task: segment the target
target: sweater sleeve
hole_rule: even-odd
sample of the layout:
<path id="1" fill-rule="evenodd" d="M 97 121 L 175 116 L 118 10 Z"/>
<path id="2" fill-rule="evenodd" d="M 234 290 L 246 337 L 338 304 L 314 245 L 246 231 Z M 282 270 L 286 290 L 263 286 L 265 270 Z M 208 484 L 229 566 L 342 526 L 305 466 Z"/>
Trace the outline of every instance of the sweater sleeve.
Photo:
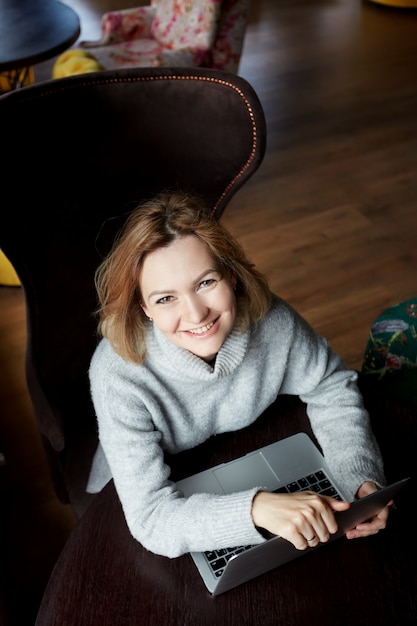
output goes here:
<path id="1" fill-rule="evenodd" d="M 346 368 L 342 360 L 332 349 L 327 341 L 312 329 L 306 321 L 295 311 L 288 307 L 289 317 L 288 336 L 291 337 L 287 357 L 287 364 L 281 392 L 299 395 L 306 405 L 312 428 L 335 478 L 344 488 L 350 500 L 353 500 L 360 485 L 365 481 L 370 480 L 382 487 L 385 483 L 381 453 L 371 428 L 369 416 L 365 408 L 357 383 L 357 373 Z"/>
<path id="2" fill-rule="evenodd" d="M 91 390 L 98 420 L 100 442 L 113 478 L 130 532 L 143 546 L 154 553 L 170 557 L 176 557 L 191 551 L 200 551 L 261 543 L 264 539 L 254 526 L 251 515 L 252 501 L 257 488 L 229 495 L 223 495 L 202 493 L 186 498 L 169 479 L 170 468 L 165 464 L 160 432 L 154 428 L 152 417 L 152 407 L 144 404 L 140 398 L 137 382 L 118 374 L 106 365 L 96 362 L 90 369 Z"/>

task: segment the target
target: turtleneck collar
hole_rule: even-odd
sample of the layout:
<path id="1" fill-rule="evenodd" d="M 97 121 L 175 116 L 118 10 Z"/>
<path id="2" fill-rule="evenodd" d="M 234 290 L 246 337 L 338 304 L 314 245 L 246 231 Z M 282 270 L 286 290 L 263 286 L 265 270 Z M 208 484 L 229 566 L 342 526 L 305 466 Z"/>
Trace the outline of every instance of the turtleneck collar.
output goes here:
<path id="1" fill-rule="evenodd" d="M 145 362 L 154 368 L 166 371 L 172 378 L 186 378 L 194 380 L 205 380 L 212 381 L 228 375 L 234 371 L 241 363 L 246 353 L 249 342 L 250 333 L 249 329 L 242 334 L 238 329 L 234 328 L 225 341 L 213 362 L 209 363 L 185 349 L 177 346 L 167 339 L 154 324 L 148 331 L 147 346 L 147 356 Z"/>

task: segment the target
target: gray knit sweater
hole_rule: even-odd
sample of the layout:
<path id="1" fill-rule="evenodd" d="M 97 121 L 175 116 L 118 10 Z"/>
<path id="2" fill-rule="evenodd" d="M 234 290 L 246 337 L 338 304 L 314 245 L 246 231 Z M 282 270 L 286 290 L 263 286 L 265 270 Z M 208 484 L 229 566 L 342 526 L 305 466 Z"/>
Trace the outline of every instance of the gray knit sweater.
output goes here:
<path id="1" fill-rule="evenodd" d="M 91 391 L 98 421 L 100 443 L 91 470 L 88 491 L 97 493 L 113 477 L 130 532 L 141 544 L 152 552 L 174 558 L 187 552 L 264 542 L 253 523 L 250 511 L 256 488 L 230 495 L 198 494 L 185 499 L 169 479 L 170 469 L 164 463 L 163 452 L 177 453 L 195 446 L 216 434 L 240 429 L 252 423 L 276 398 L 278 393 L 299 395 L 306 404 L 313 430 L 335 476 L 352 500 L 360 484 L 366 480 L 371 480 L 382 486 L 385 482 L 381 457 L 356 385 L 357 373 L 347 370 L 328 344 L 284 301 L 274 296 L 273 306 L 260 324 L 243 334 L 236 330 L 232 331 L 219 352 L 213 366 L 169 341 L 150 322 L 148 338 L 148 354 L 143 366 L 125 361 L 115 353 L 106 338 L 101 340 L 92 359 L 90 370 Z"/>

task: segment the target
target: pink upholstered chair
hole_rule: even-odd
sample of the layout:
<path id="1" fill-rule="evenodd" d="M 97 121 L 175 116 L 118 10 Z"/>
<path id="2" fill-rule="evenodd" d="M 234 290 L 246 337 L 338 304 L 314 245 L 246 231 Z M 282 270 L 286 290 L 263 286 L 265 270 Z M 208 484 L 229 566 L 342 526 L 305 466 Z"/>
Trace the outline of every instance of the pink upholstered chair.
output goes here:
<path id="1" fill-rule="evenodd" d="M 150 5 L 134 8 L 108 12 L 103 15 L 101 24 L 102 34 L 100 40 L 81 42 L 80 47 L 88 49 L 101 65 L 106 69 L 141 67 L 207 67 L 237 73 L 242 51 L 250 0 L 150 0 Z"/>

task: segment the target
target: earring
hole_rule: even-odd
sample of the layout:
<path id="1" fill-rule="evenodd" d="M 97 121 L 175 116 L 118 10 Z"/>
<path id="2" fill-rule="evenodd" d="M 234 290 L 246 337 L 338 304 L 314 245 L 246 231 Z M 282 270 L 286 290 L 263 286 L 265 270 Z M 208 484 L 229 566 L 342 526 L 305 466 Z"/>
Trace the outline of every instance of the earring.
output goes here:
<path id="1" fill-rule="evenodd" d="M 153 318 L 152 317 L 148 317 L 149 322 L 150 321 L 153 321 Z"/>

